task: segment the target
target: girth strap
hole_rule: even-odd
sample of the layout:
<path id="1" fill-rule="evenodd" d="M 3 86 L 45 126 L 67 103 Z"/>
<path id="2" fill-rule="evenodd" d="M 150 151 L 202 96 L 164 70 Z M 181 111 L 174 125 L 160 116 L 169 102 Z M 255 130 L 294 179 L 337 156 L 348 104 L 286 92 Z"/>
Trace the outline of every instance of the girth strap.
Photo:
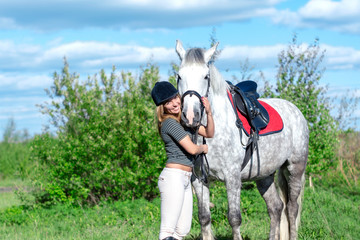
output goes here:
<path id="1" fill-rule="evenodd" d="M 260 167 L 260 159 L 258 147 L 259 131 L 259 129 L 257 129 L 251 128 L 248 141 L 245 145 L 242 141 L 243 134 L 242 134 L 244 129 L 243 124 L 240 119 L 238 115 L 236 99 L 236 98 L 231 97 L 233 96 L 231 92 L 229 90 L 228 92 L 228 96 L 234 110 L 235 115 L 236 117 L 236 121 L 235 123 L 239 131 L 240 137 L 240 142 L 242 146 L 246 149 L 245 156 L 242 163 L 241 167 L 241 171 L 243 170 L 249 161 L 252 157 L 255 149 L 257 153 L 258 165 L 258 173 L 259 175 Z"/>

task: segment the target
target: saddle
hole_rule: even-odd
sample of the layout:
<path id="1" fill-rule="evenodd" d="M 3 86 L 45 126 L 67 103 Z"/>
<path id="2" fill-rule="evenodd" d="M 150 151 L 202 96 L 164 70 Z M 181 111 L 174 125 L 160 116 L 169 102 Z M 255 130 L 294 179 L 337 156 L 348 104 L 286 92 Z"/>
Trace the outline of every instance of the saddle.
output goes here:
<path id="1" fill-rule="evenodd" d="M 270 117 L 266 109 L 261 105 L 257 99 L 259 98 L 259 94 L 257 92 L 257 84 L 253 81 L 249 80 L 247 81 L 243 81 L 235 85 L 230 82 L 227 83 L 230 85 L 230 92 L 232 96 L 234 110 L 238 110 L 244 116 L 245 116 L 249 123 L 253 132 L 259 133 L 260 130 L 265 128 L 268 125 Z"/>
<path id="2" fill-rule="evenodd" d="M 256 82 L 248 80 L 249 81 L 243 81 L 235 85 L 228 81 L 227 81 L 230 87 L 228 94 L 236 115 L 236 126 L 238 127 L 240 134 L 240 139 L 241 143 L 246 149 L 245 155 L 244 159 L 242 163 L 241 170 L 243 170 L 249 161 L 252 157 L 254 151 L 256 150 L 258 162 L 260 159 L 258 145 L 259 133 L 261 129 L 264 129 L 268 124 L 270 119 L 269 115 L 267 111 L 258 101 L 259 95 L 256 90 L 257 90 L 257 86 Z M 248 134 L 244 129 L 243 124 L 239 117 L 238 112 L 240 112 L 247 120 L 251 128 Z M 242 138 L 242 129 L 247 134 L 249 138 L 247 143 L 243 145 Z M 260 170 L 258 169 L 258 175 Z"/>

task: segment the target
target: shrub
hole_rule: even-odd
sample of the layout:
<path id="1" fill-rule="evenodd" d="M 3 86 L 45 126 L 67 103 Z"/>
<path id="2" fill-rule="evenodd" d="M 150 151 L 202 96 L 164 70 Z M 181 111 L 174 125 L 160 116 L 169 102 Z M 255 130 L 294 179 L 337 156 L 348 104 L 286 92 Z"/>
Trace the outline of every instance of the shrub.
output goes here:
<path id="1" fill-rule="evenodd" d="M 43 113 L 50 116 L 53 124 L 58 130 L 56 139 L 47 134 L 35 138 L 32 148 L 34 157 L 40 164 L 38 168 L 37 184 L 43 190 L 37 193 L 37 200 L 41 202 L 70 202 L 78 204 L 87 203 L 95 204 L 102 200 L 123 200 L 143 197 L 150 199 L 157 195 L 157 177 L 163 166 L 166 157 L 162 142 L 156 128 L 154 113 L 154 106 L 150 94 L 152 87 L 159 79 L 159 72 L 156 66 L 149 64 L 142 72 L 137 82 L 130 73 L 121 72 L 120 76 L 116 75 L 115 67 L 109 77 L 102 70 L 100 74 L 101 83 L 95 76 L 84 82 L 79 81 L 79 76 L 69 73 L 68 65 L 66 61 L 61 75 L 54 73 L 54 85 L 46 92 L 54 100 L 49 104 L 45 104 L 41 106 Z"/>

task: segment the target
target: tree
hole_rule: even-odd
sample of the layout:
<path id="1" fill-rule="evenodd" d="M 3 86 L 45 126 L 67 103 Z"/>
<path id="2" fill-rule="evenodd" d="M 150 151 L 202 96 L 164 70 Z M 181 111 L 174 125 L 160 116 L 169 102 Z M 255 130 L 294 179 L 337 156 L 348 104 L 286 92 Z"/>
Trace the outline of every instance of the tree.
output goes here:
<path id="1" fill-rule="evenodd" d="M 307 168 L 308 173 L 312 174 L 316 174 L 330 167 L 335 160 L 336 146 L 338 142 L 338 126 L 336 121 L 330 114 L 330 106 L 329 99 L 325 96 L 327 88 L 319 85 L 320 80 L 325 69 L 321 67 L 325 52 L 320 50 L 318 38 L 309 46 L 302 44 L 297 44 L 297 35 L 294 35 L 291 43 L 286 50 L 282 51 L 278 56 L 278 72 L 276 78 L 276 87 L 274 90 L 271 86 L 267 85 L 265 89 L 264 97 L 276 97 L 289 100 L 299 108 L 307 120 L 310 132 L 309 157 Z"/>
<path id="2" fill-rule="evenodd" d="M 28 130 L 26 129 L 20 130 L 16 130 L 16 124 L 14 119 L 13 118 L 9 118 L 3 134 L 3 141 L 6 143 L 25 142 L 29 139 L 30 136 Z"/>
<path id="3" fill-rule="evenodd" d="M 9 142 L 16 141 L 16 126 L 15 122 L 13 118 L 10 118 L 7 123 L 6 127 L 4 131 L 3 138 L 4 142 L 8 143 Z"/>

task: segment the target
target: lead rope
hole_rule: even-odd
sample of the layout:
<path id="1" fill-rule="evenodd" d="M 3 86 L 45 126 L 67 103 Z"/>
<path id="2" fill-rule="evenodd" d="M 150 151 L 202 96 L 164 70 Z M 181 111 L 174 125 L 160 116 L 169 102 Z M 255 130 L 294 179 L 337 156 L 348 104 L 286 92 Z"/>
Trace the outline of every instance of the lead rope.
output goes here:
<path id="1" fill-rule="evenodd" d="M 194 166 L 192 170 L 192 172 L 195 178 L 196 178 L 202 183 L 201 188 L 201 194 L 200 209 L 203 209 L 203 191 L 204 185 L 208 186 L 209 164 L 205 153 L 202 153 L 194 157 Z M 194 144 L 197 144 L 198 134 L 199 127 L 197 127 L 194 135 L 192 140 Z M 200 167 L 200 176 L 197 174 L 195 169 L 197 165 L 197 161 L 201 161 L 198 163 L 200 164 L 199 169 Z M 203 144 L 206 144 L 206 140 L 204 136 L 203 139 Z M 204 160 L 205 158 L 205 162 Z"/>
<path id="2" fill-rule="evenodd" d="M 194 176 L 205 185 L 208 185 L 209 165 L 206 154 L 205 153 L 201 153 L 194 157 L 194 166 L 192 171 Z M 195 133 L 193 139 L 192 138 L 194 144 L 197 144 L 198 132 L 199 128 L 197 128 Z M 206 144 L 206 140 L 204 136 L 203 139 L 203 144 Z M 196 171 L 197 165 L 199 168 L 199 172 Z"/>

